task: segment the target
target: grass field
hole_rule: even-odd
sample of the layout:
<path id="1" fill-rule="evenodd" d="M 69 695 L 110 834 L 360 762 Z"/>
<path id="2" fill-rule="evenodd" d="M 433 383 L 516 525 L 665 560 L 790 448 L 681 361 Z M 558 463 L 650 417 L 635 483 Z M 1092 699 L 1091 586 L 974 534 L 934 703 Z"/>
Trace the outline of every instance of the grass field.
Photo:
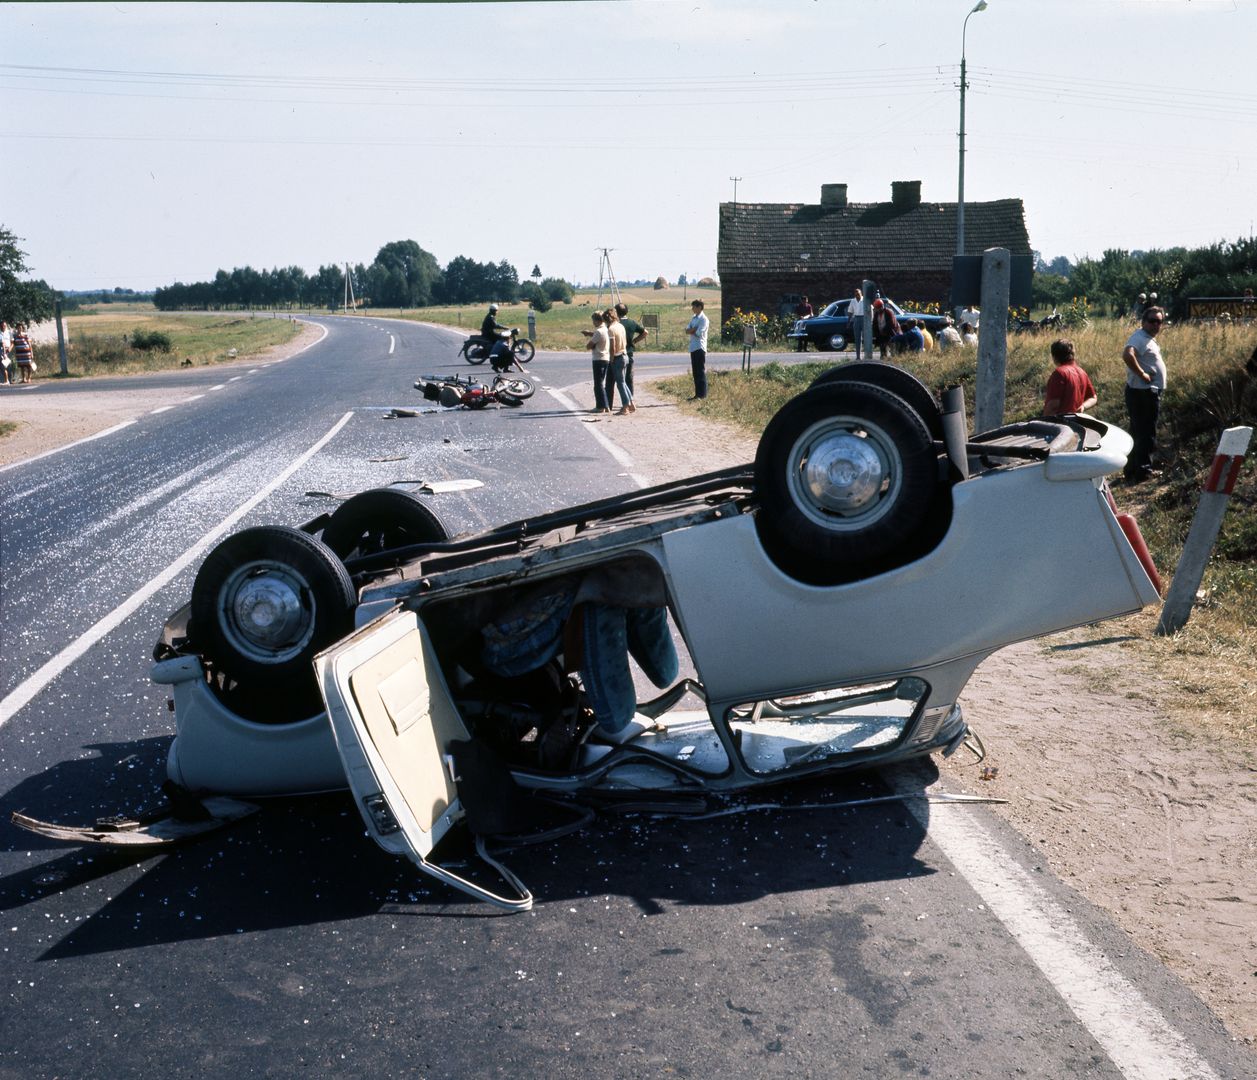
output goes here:
<path id="1" fill-rule="evenodd" d="M 269 313 L 165 314 L 156 312 L 150 305 L 107 305 L 95 312 L 74 313 L 65 317 L 68 334 L 67 363 L 69 376 L 146 373 L 186 365 L 204 366 L 232 358 L 232 351 L 244 356 L 292 339 L 301 327 L 286 316 L 272 317 Z M 40 377 L 59 377 L 60 367 L 56 344 L 35 347 Z M 170 351 L 141 350 L 131 346 L 136 334 L 164 333 L 170 341 Z"/>

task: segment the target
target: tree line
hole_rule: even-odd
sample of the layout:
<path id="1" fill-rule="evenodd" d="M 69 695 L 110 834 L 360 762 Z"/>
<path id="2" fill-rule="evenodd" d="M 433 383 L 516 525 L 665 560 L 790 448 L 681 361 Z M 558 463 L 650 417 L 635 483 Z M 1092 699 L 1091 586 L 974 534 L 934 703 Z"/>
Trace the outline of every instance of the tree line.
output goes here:
<path id="1" fill-rule="evenodd" d="M 1099 259 L 1085 258 L 1072 265 L 1059 258 L 1046 265 L 1040 260 L 1034 279 L 1034 299 L 1037 306 L 1064 307 L 1085 296 L 1090 310 L 1100 314 L 1126 315 L 1139 295 L 1156 293 L 1159 304 L 1168 308 L 1171 318 L 1187 318 L 1189 298 L 1214 297 L 1241 297 L 1246 289 L 1257 289 L 1257 240 L 1244 236 L 1232 242 L 1220 242 L 1204 247 L 1190 249 L 1182 247 L 1146 251 L 1106 250 Z"/>
<path id="2" fill-rule="evenodd" d="M 385 243 L 370 265 L 322 265 L 313 276 L 297 265 L 260 271 L 248 266 L 217 271 L 213 280 L 189 284 L 180 282 L 156 289 L 152 302 L 160 310 L 259 308 L 341 307 L 350 294 L 359 306 L 383 308 L 415 308 L 433 305 L 525 300 L 544 312 L 555 302 L 570 303 L 574 291 L 567 282 L 554 278 L 541 278 L 539 268 L 534 267 L 534 280 L 521 283 L 515 267 L 505 260 L 483 263 L 459 255 L 442 269 L 435 257 L 412 239 Z"/>

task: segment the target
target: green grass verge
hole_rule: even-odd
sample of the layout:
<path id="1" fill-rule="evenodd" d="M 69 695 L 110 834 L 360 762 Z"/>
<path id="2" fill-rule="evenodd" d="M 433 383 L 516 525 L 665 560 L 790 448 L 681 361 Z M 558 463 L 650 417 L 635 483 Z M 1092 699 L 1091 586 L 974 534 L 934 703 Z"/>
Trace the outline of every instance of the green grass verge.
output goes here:
<path id="1" fill-rule="evenodd" d="M 232 353 L 245 357 L 290 340 L 300 332 L 300 325 L 284 315 L 273 317 L 268 313 L 160 314 L 151 309 L 121 312 L 111 305 L 99 313 L 79 313 L 65 317 L 68 330 L 67 361 L 69 377 L 146 373 L 191 365 L 202 366 L 233 359 Z M 35 347 L 41 377 L 60 377 L 60 364 L 56 344 Z M 157 349 L 141 350 L 133 347 L 133 340 L 157 334 L 164 335 L 171 345 L 169 352 Z"/>

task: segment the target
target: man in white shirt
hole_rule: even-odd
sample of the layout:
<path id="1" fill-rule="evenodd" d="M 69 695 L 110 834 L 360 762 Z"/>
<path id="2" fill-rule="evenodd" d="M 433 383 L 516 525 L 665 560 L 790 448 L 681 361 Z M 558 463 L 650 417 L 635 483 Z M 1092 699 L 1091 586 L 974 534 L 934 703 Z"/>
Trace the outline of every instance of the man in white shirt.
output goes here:
<path id="1" fill-rule="evenodd" d="M 1128 370 L 1125 397 L 1134 444 L 1123 473 L 1128 481 L 1137 483 L 1153 476 L 1152 458 L 1157 449 L 1156 428 L 1159 416 L 1160 397 L 1166 386 L 1167 372 L 1156 337 L 1165 320 L 1164 310 L 1157 306 L 1149 306 L 1143 312 L 1140 329 L 1136 330 L 1127 341 L 1122 355 Z"/>
<path id="2" fill-rule="evenodd" d="M 705 371 L 706 350 L 708 341 L 709 320 L 703 311 L 704 303 L 700 298 L 690 303 L 693 315 L 686 327 L 686 331 L 689 336 L 689 349 L 695 390 L 694 399 L 701 400 L 706 398 L 708 389 Z"/>
<path id="3" fill-rule="evenodd" d="M 861 288 L 855 288 L 853 299 L 849 302 L 847 311 L 851 336 L 855 344 L 856 359 L 860 360 L 862 356 L 864 319 L 865 312 L 863 295 Z"/>

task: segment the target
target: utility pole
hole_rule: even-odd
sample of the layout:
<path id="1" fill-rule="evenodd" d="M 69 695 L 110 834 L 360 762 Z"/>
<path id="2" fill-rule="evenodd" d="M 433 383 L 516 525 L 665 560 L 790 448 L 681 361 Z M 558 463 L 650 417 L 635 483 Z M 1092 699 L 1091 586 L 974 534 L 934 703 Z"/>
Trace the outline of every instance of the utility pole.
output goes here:
<path id="1" fill-rule="evenodd" d="M 985 10 L 988 5 L 986 0 L 979 0 L 965 18 L 962 28 L 962 57 L 960 71 L 960 113 L 959 136 L 959 162 L 956 255 L 964 255 L 964 209 L 965 205 L 964 192 L 965 142 L 965 97 L 967 86 L 965 47 L 965 36 L 967 32 L 967 23 L 972 14 Z"/>
<path id="2" fill-rule="evenodd" d="M 742 178 L 739 176 L 732 176 L 728 178 L 733 182 L 734 187 L 733 190 L 733 205 L 735 209 L 737 205 L 737 184 Z"/>
<path id="3" fill-rule="evenodd" d="M 599 277 L 599 288 L 597 304 L 601 309 L 604 282 L 608 286 L 613 303 L 617 304 L 621 302 L 621 296 L 611 264 L 610 253 L 613 249 L 604 247 L 594 249 L 600 252 Z"/>

